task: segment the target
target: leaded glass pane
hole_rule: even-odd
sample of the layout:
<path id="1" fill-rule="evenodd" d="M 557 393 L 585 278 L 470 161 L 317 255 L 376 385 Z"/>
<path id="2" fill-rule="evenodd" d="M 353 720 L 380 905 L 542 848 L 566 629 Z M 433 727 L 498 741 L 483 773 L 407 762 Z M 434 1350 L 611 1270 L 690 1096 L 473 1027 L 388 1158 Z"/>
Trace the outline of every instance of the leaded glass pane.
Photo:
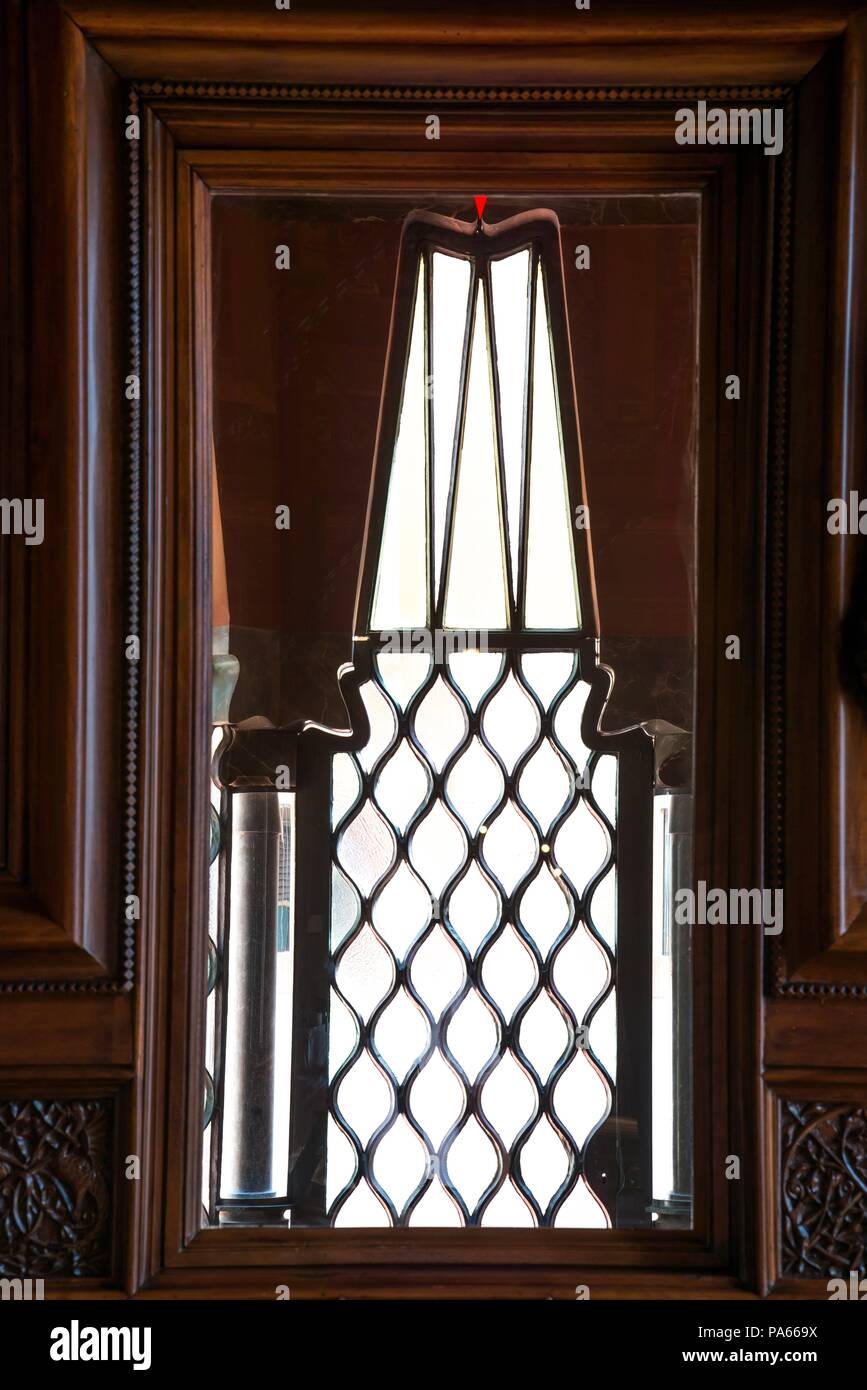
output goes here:
<path id="1" fill-rule="evenodd" d="M 491 262 L 491 276 L 504 467 L 511 566 L 516 599 L 520 567 L 519 554 L 521 526 L 525 416 L 524 402 L 527 383 L 530 293 L 530 251 L 522 251 Z"/>
<path id="2" fill-rule="evenodd" d="M 439 596 L 444 548 L 447 505 L 458 436 L 458 415 L 463 343 L 467 327 L 471 273 L 470 261 L 434 252 L 432 256 L 432 373 L 433 435 L 432 467 L 433 481 L 435 595 Z"/>
<path id="3" fill-rule="evenodd" d="M 577 766 L 553 731 L 557 714 L 579 682 L 572 658 L 548 666 L 561 693 L 554 701 L 529 687 L 520 662 L 507 652 L 499 691 L 484 696 L 469 739 L 470 710 L 448 665 L 431 669 L 408 714 L 397 701 L 408 682 L 400 667 L 410 654 L 391 657 L 388 670 L 394 689 L 377 666 L 377 693 L 394 714 L 372 730 L 377 758 L 364 749 L 334 758 L 335 793 L 348 782 L 344 759 L 355 759 L 364 791 L 402 755 L 423 773 L 402 779 L 410 791 L 368 799 L 336 840 L 337 860 L 368 906 L 333 954 L 335 985 L 341 1005 L 341 1053 L 350 1044 L 332 1100 L 328 1163 L 336 1162 L 346 1140 L 356 1149 L 353 1174 L 335 1194 L 328 1218 L 342 1225 L 381 1219 L 382 1203 L 392 1225 L 435 1223 L 551 1225 L 582 1181 L 585 1144 L 611 1103 L 605 1067 L 578 1048 L 580 1024 L 589 1022 L 591 1050 L 598 1034 L 611 1061 L 611 1029 L 595 1025 L 600 1003 L 610 997 L 611 959 L 597 939 L 582 892 L 589 877 L 603 869 L 614 874 L 612 847 L 590 787 L 612 774 L 601 765 L 585 788 Z M 594 1201 L 567 1207 L 570 1222 L 597 1221 L 600 1207 Z M 523 800 L 545 835 L 555 822 L 562 827 L 556 840 L 543 843 L 521 806 Z M 362 1174 L 368 1171 L 377 1201 L 372 1205 Z M 504 1158 L 514 1150 L 516 1160 L 507 1179 Z M 392 743 L 381 748 L 381 730 L 391 727 Z M 482 1100 L 476 1111 L 469 1090 L 475 1086 Z M 516 784 L 517 797 L 503 797 L 507 784 Z M 434 788 L 445 787 L 449 808 Z M 498 719 L 497 696 L 507 701 Z"/>
<path id="4" fill-rule="evenodd" d="M 425 286 L 423 271 L 420 265 L 416 285 L 410 344 L 386 507 L 373 604 L 372 623 L 378 629 L 416 628 L 425 626 L 428 620 L 426 450 L 426 398 L 424 342 Z"/>
<path id="5" fill-rule="evenodd" d="M 570 510 L 559 418 L 549 320 L 541 263 L 536 273 L 530 447 L 528 533 L 526 567 L 525 623 L 528 629 L 573 629 L 581 626 Z"/>
<path id="6" fill-rule="evenodd" d="M 326 716 L 315 702 L 333 677 L 330 654 L 316 653 L 315 698 L 277 727 L 254 706 L 226 734 L 256 755 L 232 764 L 229 790 L 215 780 L 207 1021 L 205 1185 L 209 1217 L 225 1224 L 261 1219 L 295 1226 L 589 1228 L 686 1222 L 690 1138 L 679 1113 L 690 1082 L 685 1023 L 677 1014 L 690 968 L 688 940 L 674 940 L 670 899 L 689 873 L 691 798 L 661 789 L 643 708 L 646 684 L 638 664 L 613 699 L 611 651 L 648 652 L 640 638 L 610 636 L 598 620 L 589 532 L 573 513 L 585 497 L 571 371 L 563 372 L 567 310 L 552 212 L 489 227 L 420 214 L 407 223 L 386 381 L 400 381 L 399 400 L 384 396 L 352 639 L 352 663 L 339 671 L 344 710 Z M 271 751 L 288 731 L 299 731 L 287 792 L 274 790 Z M 687 748 L 686 730 L 657 719 L 672 750 Z M 598 326 L 592 311 L 576 322 L 591 344 Z M 281 701 L 287 673 L 281 658 L 272 665 Z"/>
<path id="7" fill-rule="evenodd" d="M 497 455 L 491 383 L 491 369 L 486 307 L 481 282 L 475 288 L 474 318 L 469 359 L 466 414 L 460 449 L 455 494 L 452 543 L 446 575 L 445 626 L 471 630 L 505 628 L 509 622 L 505 575 L 505 537 Z"/>

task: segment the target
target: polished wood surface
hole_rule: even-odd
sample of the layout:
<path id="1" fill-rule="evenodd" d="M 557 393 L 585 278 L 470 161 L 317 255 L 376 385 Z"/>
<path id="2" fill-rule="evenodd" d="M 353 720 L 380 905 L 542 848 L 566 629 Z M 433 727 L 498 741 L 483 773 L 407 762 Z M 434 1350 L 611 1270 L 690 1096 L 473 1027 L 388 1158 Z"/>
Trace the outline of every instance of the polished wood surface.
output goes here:
<path id="1" fill-rule="evenodd" d="M 503 0 L 495 19 L 464 0 L 439 6 L 435 12 L 396 0 L 365 7 L 363 15 L 349 3 L 280 12 L 223 0 L 204 9 L 192 2 L 107 5 L 71 0 L 66 7 L 100 53 L 124 76 L 186 77 L 226 82 L 271 81 L 350 86 L 406 85 L 412 88 L 525 84 L 541 88 L 562 85 L 750 84 L 799 80 L 843 32 L 856 3 L 834 0 L 819 7 L 806 0 L 738 0 L 723 7 L 700 0 L 671 0 L 649 7 L 644 0 L 613 0 L 580 13 L 553 0 L 527 6 L 520 0 Z"/>
<path id="2" fill-rule="evenodd" d="M 781 1130 L 785 1102 L 862 1108 L 867 1098 L 867 949 L 864 944 L 865 716 L 840 685 L 840 625 L 862 541 L 827 536 L 825 501 L 863 481 L 865 7 L 862 3 L 607 4 L 582 15 L 556 5 L 502 5 L 494 18 L 468 6 L 351 8 L 334 4 L 282 14 L 251 6 L 37 0 L 7 7 L 4 239 L 17 271 L 0 279 L 3 321 L 15 327 L 21 350 L 0 377 L 7 494 L 45 497 L 49 541 L 23 555 L 4 537 L 6 867 L 0 886 L 0 1088 L 4 1095 L 104 1100 L 114 1139 L 106 1181 L 114 1190 L 111 1276 L 88 1285 L 95 1297 L 272 1297 L 278 1270 L 300 1296 L 571 1296 L 590 1277 L 600 1298 L 815 1297 L 820 1281 L 784 1273 Z M 207 762 L 210 426 L 210 206 L 223 193 L 438 188 L 474 194 L 481 178 L 505 191 L 693 189 L 702 196 L 702 250 L 696 875 L 709 882 L 786 887 L 785 928 L 779 949 L 740 928 L 696 930 L 696 1218 L 692 1233 L 200 1231 L 196 1165 L 201 1099 L 190 1060 L 201 1046 Z M 126 585 L 135 542 L 127 527 L 132 439 L 123 385 L 136 349 L 143 379 L 141 498 L 142 657 L 138 733 L 135 989 L 123 905 Z M 673 111 L 707 86 L 727 83 L 787 109 L 787 150 L 777 161 L 753 150 L 679 149 L 670 138 Z M 125 114 L 142 115 L 141 190 L 132 196 Z M 449 135 L 434 152 L 419 142 L 419 121 L 435 108 Z M 724 403 L 719 382 L 737 369 L 744 389 L 736 410 Z M 142 1182 L 119 1182 L 122 1155 L 141 1156 Z M 58 1275 L 52 1296 L 81 1296 L 81 1282 Z M 724 636 L 741 635 L 742 661 L 722 660 Z M 723 1160 L 740 1154 L 746 1179 L 727 1183 Z"/>

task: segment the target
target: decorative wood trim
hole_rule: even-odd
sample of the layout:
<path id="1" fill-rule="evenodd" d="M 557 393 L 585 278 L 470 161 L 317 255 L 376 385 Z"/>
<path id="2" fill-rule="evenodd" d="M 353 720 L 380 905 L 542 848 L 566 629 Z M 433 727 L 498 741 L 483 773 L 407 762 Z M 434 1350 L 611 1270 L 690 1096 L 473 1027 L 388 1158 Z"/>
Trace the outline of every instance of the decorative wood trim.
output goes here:
<path id="1" fill-rule="evenodd" d="M 780 998 L 810 999 L 829 998 L 860 1000 L 867 998 L 867 984 L 824 981 L 809 982 L 790 978 L 787 973 L 784 953 L 778 942 L 772 944 L 773 977 L 773 994 Z M 840 962 L 845 970 L 847 964 L 845 960 Z M 817 967 L 830 971 L 831 966 Z M 834 969 L 838 965 L 835 958 Z"/>
<path id="2" fill-rule="evenodd" d="M 141 643 L 142 567 L 142 400 L 139 392 L 128 399 L 128 430 L 129 470 L 127 490 L 127 638 L 135 636 Z M 127 661 L 125 769 L 124 886 L 126 902 L 131 896 L 140 897 L 138 878 L 139 850 L 138 791 L 140 660 Z M 140 139 L 127 140 L 129 163 L 128 198 L 128 371 L 142 384 L 141 179 Z M 125 914 L 122 938 L 123 952 L 122 985 L 132 989 L 135 977 L 136 920 Z M 128 94 L 128 114 L 140 119 L 138 94 L 132 89 Z"/>
<path id="3" fill-rule="evenodd" d="M 466 0 L 456 0 L 434 15 L 384 0 L 365 6 L 363 22 L 353 6 L 329 0 L 312 8 L 281 12 L 269 6 L 242 7 L 227 0 L 217 0 L 204 11 L 190 0 L 150 0 L 146 7 L 119 0 L 109 8 L 97 0 L 64 0 L 66 8 L 114 70 L 126 77 L 278 85 L 289 71 L 298 85 L 376 85 L 403 87 L 537 86 L 540 72 L 555 86 L 571 84 L 579 73 L 582 84 L 606 86 L 615 72 L 622 86 L 672 84 L 695 85 L 770 83 L 801 80 L 844 29 L 852 7 L 844 0 L 826 0 L 820 9 L 804 0 L 763 0 L 723 11 L 700 0 L 664 0 L 650 10 L 629 0 L 611 0 L 584 13 L 554 0 L 537 0 L 531 11 L 519 0 L 503 0 L 494 19 Z"/>
<path id="4" fill-rule="evenodd" d="M 532 87 L 478 87 L 300 86 L 246 83 L 187 83 L 164 81 L 136 81 L 133 86 L 144 98 L 173 97 L 208 100 L 236 100 L 306 102 L 422 102 L 437 101 L 491 104 L 515 103 L 636 104 L 706 99 L 729 101 L 743 99 L 766 101 L 783 98 L 790 89 L 787 85 L 628 87 L 536 86 Z"/>
<path id="5" fill-rule="evenodd" d="M 229 1284 L 222 1269 L 164 1270 L 137 1297 L 144 1299 L 190 1298 L 274 1301 L 277 1284 L 289 1284 L 292 1301 L 328 1299 L 410 1301 L 440 1299 L 465 1301 L 531 1299 L 575 1302 L 577 1284 L 587 1285 L 593 1303 L 610 1300 L 638 1302 L 652 1299 L 754 1301 L 757 1296 L 731 1275 L 703 1271 L 677 1272 L 636 1268 L 616 1269 L 589 1261 L 566 1267 L 521 1265 L 520 1270 L 439 1262 L 414 1267 L 403 1265 L 293 1268 L 290 1273 L 276 1261 L 270 1269 L 233 1267 Z M 803 1285 L 789 1297 L 809 1297 Z"/>
<path id="6" fill-rule="evenodd" d="M 769 873 L 774 883 L 785 887 L 787 926 L 772 948 L 772 983 L 776 996 L 867 999 L 867 719 L 849 675 L 853 656 L 843 647 L 846 607 L 858 601 L 863 539 L 826 533 L 827 500 L 867 489 L 864 463 L 867 416 L 863 390 L 867 288 L 864 260 L 864 212 L 867 187 L 867 24 L 863 9 L 851 19 L 841 51 L 804 84 L 798 176 L 799 211 L 815 230 L 815 245 L 801 242 L 796 252 L 792 361 L 802 380 L 813 375 L 813 389 L 800 391 L 785 410 L 789 481 L 774 503 L 779 508 L 790 498 L 781 554 L 779 532 L 772 548 L 771 639 L 774 645 L 769 713 Z M 817 380 L 816 336 L 826 322 L 826 381 Z M 816 257 L 832 266 L 827 281 L 815 275 Z M 828 145 L 837 144 L 836 165 L 828 169 Z"/>
<path id="7" fill-rule="evenodd" d="M 867 1243 L 867 1108 L 867 1076 L 846 1069 L 819 1067 L 808 1073 L 801 1067 L 776 1068 L 766 1074 L 765 1105 L 769 1128 L 767 1163 L 774 1176 L 775 1202 L 768 1215 L 770 1241 L 769 1288 L 776 1294 L 807 1292 L 807 1296 L 827 1298 L 827 1280 L 832 1277 L 848 1277 L 850 1266 L 844 1261 L 855 1258 L 852 1268 L 864 1272 Z"/>
<path id="8" fill-rule="evenodd" d="M 540 44 L 563 44 L 577 52 L 598 47 L 601 40 L 630 47 L 638 41 L 653 50 L 675 35 L 682 43 L 735 37 L 743 43 L 763 36 L 768 42 L 817 41 L 841 34 L 852 11 L 851 0 L 830 0 L 819 10 L 808 0 L 761 0 L 722 14 L 716 6 L 685 0 L 662 0 L 650 14 L 639 0 L 614 0 L 606 6 L 575 16 L 553 0 L 540 0 L 530 13 L 520 0 L 505 0 L 494 30 L 489 15 L 470 0 L 453 0 L 442 14 L 408 13 L 400 0 L 373 0 L 361 17 L 350 0 L 327 0 L 315 9 L 280 13 L 268 7 L 251 11 L 235 0 L 216 0 L 205 13 L 195 0 L 150 0 L 144 11 L 137 0 L 114 0 L 110 8 L 101 0 L 65 0 L 67 10 L 93 41 L 143 36 L 217 41 L 221 37 L 243 43 L 285 39 L 287 22 L 292 22 L 294 40 L 300 44 L 349 45 L 390 40 L 396 44 L 424 45 L 429 48 L 471 45 L 519 44 L 531 50 Z"/>
<path id="9" fill-rule="evenodd" d="M 785 668 L 786 519 L 789 451 L 789 395 L 792 267 L 793 149 L 794 104 L 790 96 L 786 101 L 784 125 L 784 156 L 778 182 L 776 237 L 773 295 L 773 322 L 770 357 L 769 465 L 766 510 L 766 657 L 765 832 L 766 878 L 770 888 L 784 887 L 786 673 Z"/>
<path id="10" fill-rule="evenodd" d="M 4 267 L 0 284 L 0 317 L 8 325 L 8 341 L 20 344 L 27 342 L 27 286 L 20 269 L 26 264 L 27 220 L 25 211 L 26 169 L 26 112 L 24 27 L 18 6 L 6 5 L 0 15 L 0 45 L 7 56 L 0 137 L 0 168 L 8 216 L 0 219 L 0 263 Z M 26 554 L 22 545 L 4 539 L 0 545 L 0 738 L 5 764 L 0 786 L 0 881 L 13 873 L 22 860 L 23 785 L 19 731 L 22 727 L 27 688 L 19 655 L 25 650 L 25 625 L 28 599 Z M 23 351 L 7 351 L 0 376 L 0 472 L 3 496 L 23 496 L 26 491 L 27 417 L 27 378 L 26 355 Z"/>
<path id="11" fill-rule="evenodd" d="M 151 871 L 175 855 L 175 902 L 149 917 L 147 933 L 154 941 L 144 980 L 152 1021 L 146 1034 L 148 1089 L 136 1122 L 150 1145 L 152 1188 L 139 1199 L 131 1285 L 159 1269 L 230 1269 L 250 1265 L 299 1269 L 334 1265 L 383 1266 L 396 1257 L 412 1266 L 487 1261 L 490 1272 L 561 1260 L 565 1268 L 588 1264 L 711 1271 L 738 1264 L 741 1279 L 753 1284 L 765 1257 L 753 1238 L 755 1188 L 733 1194 L 724 1177 L 724 1154 L 734 1150 L 758 1159 L 763 1144 L 758 1075 L 760 984 L 758 940 L 704 936 L 697 948 L 704 984 L 695 1012 L 704 1022 L 696 1067 L 710 1083 L 697 1086 L 696 1122 L 703 1135 L 694 1231 L 642 1240 L 643 1232 L 558 1232 L 544 1250 L 521 1233 L 475 1231 L 473 1252 L 446 1233 L 400 1232 L 387 1244 L 374 1232 L 200 1230 L 195 1156 L 201 1133 L 200 1096 L 184 1068 L 199 1035 L 204 942 L 189 932 L 189 921 L 201 920 L 206 893 L 204 854 L 198 848 L 195 787 L 206 786 L 201 691 L 207 680 L 189 654 L 204 651 L 202 605 L 190 597 L 203 590 L 206 481 L 199 464 L 211 456 L 200 441 L 208 373 L 207 261 L 204 251 L 209 199 L 221 190 L 320 187 L 322 161 L 331 186 L 381 186 L 388 154 L 365 145 L 367 108 L 347 109 L 348 154 L 329 141 L 320 155 L 312 148 L 224 149 L 213 138 L 226 103 L 194 97 L 196 141 L 189 150 L 172 138 L 191 129 L 174 107 L 141 94 L 146 118 L 150 222 L 147 276 L 156 300 L 149 312 L 148 367 L 154 449 L 148 469 L 180 522 L 173 536 L 163 535 L 156 569 L 167 576 L 149 630 L 163 633 L 148 662 L 173 677 L 160 685 L 165 748 L 174 745 L 176 762 L 160 770 L 161 749 L 151 744 L 149 780 L 161 795 L 153 823 L 160 826 Z M 703 639 L 702 680 L 708 690 L 718 683 L 719 634 L 727 617 L 718 610 L 714 575 L 721 566 L 730 607 L 736 606 L 738 577 L 754 563 L 752 523 L 733 524 L 737 505 L 750 516 L 758 507 L 755 460 L 763 458 L 762 372 L 769 321 L 764 296 L 766 243 L 770 244 L 769 161 L 755 161 L 743 175 L 732 151 L 687 153 L 688 177 L 671 151 L 648 159 L 641 172 L 641 188 L 671 187 L 673 177 L 708 195 L 702 256 L 706 258 L 704 329 L 710 362 L 729 360 L 740 341 L 750 342 L 755 379 L 736 426 L 729 415 L 724 440 L 717 446 L 718 378 L 708 366 L 701 409 L 706 452 L 702 477 L 709 494 L 702 600 L 715 617 Z M 705 731 L 704 759 L 721 770 L 730 766 L 737 721 L 747 720 L 746 751 L 738 767 L 740 794 L 753 795 L 760 767 L 754 672 L 737 685 L 737 716 Z M 699 854 L 711 882 L 728 870 L 737 796 L 721 818 L 710 786 L 703 791 L 705 824 L 713 828 Z M 602 159 L 570 152 L 557 156 L 558 187 L 595 188 Z M 761 845 L 740 818 L 738 874 L 757 882 Z M 608 128 L 607 144 L 632 149 L 638 120 L 626 105 L 614 108 L 623 128 Z M 460 155 L 438 163 L 433 186 L 465 186 L 475 173 L 459 172 Z M 500 135 L 505 150 L 496 167 L 504 188 L 527 177 L 527 166 L 508 168 L 508 136 Z M 632 187 L 640 155 L 621 157 L 610 186 Z M 717 558 L 716 494 L 726 519 L 718 528 L 727 538 L 727 554 Z M 162 453 L 167 418 L 172 418 L 177 449 Z M 758 256 L 737 255 L 743 238 L 763 248 Z M 714 310 L 723 304 L 724 341 L 718 342 Z M 168 617 L 181 612 L 184 630 L 174 635 Z M 729 1084 L 730 1074 L 752 1078 L 742 1090 Z M 165 1036 L 172 1038 L 173 1061 L 165 1058 Z M 183 1144 L 167 1145 L 167 1134 L 183 1135 Z M 722 1058 L 737 1055 L 731 1073 Z M 174 590 L 186 596 L 177 609 Z M 751 604 L 746 622 L 757 621 Z"/>
<path id="12" fill-rule="evenodd" d="M 863 1106 L 785 1099 L 780 1102 L 782 1233 L 781 1270 L 784 1277 L 848 1277 L 851 1270 L 867 1274 L 867 1097 Z"/>
<path id="13" fill-rule="evenodd" d="M 118 830 L 122 820 L 121 725 L 124 650 L 122 605 L 124 560 L 122 410 L 124 379 L 122 294 L 126 253 L 122 237 L 122 85 L 70 20 L 51 4 L 28 10 L 29 175 L 34 191 L 24 274 L 31 297 L 30 388 L 31 419 L 26 491 L 45 500 L 45 543 L 28 551 L 22 565 L 29 579 L 31 621 L 18 624 L 19 648 L 13 652 L 14 669 L 28 672 L 26 712 L 20 701 L 11 734 L 12 805 L 24 807 L 18 846 L 0 885 L 0 993 L 114 993 L 132 987 L 132 933 L 124 929 Z"/>
<path id="14" fill-rule="evenodd" d="M 111 1215 L 113 1183 L 113 1107 L 108 1099 L 0 1100 L 0 1275 L 34 1278 L 93 1277 L 109 1274 L 111 1259 Z"/>

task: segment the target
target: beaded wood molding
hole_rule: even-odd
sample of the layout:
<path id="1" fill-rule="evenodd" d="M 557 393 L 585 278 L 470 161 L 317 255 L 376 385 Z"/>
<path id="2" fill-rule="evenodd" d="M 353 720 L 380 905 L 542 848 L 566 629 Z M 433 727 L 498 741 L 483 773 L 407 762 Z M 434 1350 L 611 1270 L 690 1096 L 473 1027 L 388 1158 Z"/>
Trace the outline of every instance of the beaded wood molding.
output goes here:
<path id="1" fill-rule="evenodd" d="M 784 100 L 793 90 L 788 86 L 732 87 L 479 87 L 295 86 L 282 84 L 165 82 L 144 81 L 133 83 L 134 89 L 144 97 L 171 97 L 213 99 L 246 99 L 282 101 L 425 101 L 521 103 L 525 102 L 595 104 L 661 102 L 677 100 Z"/>

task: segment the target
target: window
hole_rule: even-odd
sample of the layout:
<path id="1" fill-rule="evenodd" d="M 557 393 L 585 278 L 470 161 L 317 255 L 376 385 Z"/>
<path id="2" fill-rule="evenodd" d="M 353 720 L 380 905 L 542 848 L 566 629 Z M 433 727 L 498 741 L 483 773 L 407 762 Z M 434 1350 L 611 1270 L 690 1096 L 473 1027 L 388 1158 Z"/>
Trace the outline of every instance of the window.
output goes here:
<path id="1" fill-rule="evenodd" d="M 651 719 L 613 733 L 600 729 L 615 674 L 600 659 L 591 508 L 584 481 L 557 217 L 534 210 L 491 225 L 417 212 L 403 229 L 351 662 L 339 677 L 353 726 L 347 733 L 312 722 L 280 732 L 261 720 L 227 721 L 235 660 L 223 649 L 214 659 L 229 685 L 216 685 L 204 1204 L 210 1221 L 311 1226 L 604 1227 L 688 1224 L 690 1179 L 689 938 L 672 920 L 673 893 L 689 876 L 691 797 L 683 774 L 672 784 L 664 772 L 688 746 L 687 732 Z"/>

